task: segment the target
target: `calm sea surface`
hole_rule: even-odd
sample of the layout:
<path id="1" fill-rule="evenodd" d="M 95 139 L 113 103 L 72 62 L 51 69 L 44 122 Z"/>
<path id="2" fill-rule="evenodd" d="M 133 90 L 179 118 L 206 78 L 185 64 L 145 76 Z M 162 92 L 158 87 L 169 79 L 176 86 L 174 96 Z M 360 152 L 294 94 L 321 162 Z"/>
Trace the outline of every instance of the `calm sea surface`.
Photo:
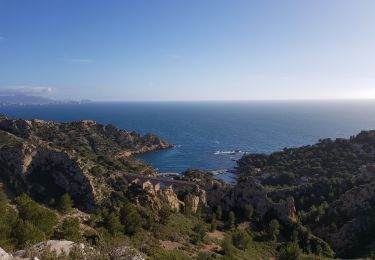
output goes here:
<path id="1" fill-rule="evenodd" d="M 0 113 L 5 114 L 11 117 L 36 118 L 48 120 L 65 121 L 88 119 L 96 120 L 101 123 L 111 123 L 121 128 L 142 133 L 154 133 L 175 145 L 173 149 L 141 155 L 143 159 L 151 164 L 162 172 L 180 172 L 188 168 L 199 168 L 213 170 L 234 168 L 234 160 L 241 156 L 241 152 L 230 152 L 235 151 L 258 153 L 268 153 L 288 147 L 293 147 L 315 143 L 320 138 L 348 137 L 357 133 L 361 130 L 375 129 L 375 101 L 365 101 L 327 102 L 252 102 L 170 103 L 95 103 L 79 105 L 18 106 L 0 108 Z"/>

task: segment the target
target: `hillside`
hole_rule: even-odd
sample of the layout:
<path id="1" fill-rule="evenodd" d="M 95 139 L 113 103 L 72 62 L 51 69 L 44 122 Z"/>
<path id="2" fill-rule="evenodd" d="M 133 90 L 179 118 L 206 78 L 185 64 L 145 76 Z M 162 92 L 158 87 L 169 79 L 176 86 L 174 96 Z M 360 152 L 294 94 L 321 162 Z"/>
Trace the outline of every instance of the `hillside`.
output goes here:
<path id="1" fill-rule="evenodd" d="M 201 260 L 222 259 L 320 259 L 374 257 L 375 159 L 375 131 L 363 132 L 349 139 L 323 140 L 314 145 L 287 149 L 271 154 L 249 154 L 238 161 L 238 183 L 233 185 L 215 179 L 212 173 L 202 170 L 189 169 L 173 179 L 164 179 L 157 176 L 153 168 L 132 156 L 139 153 L 171 148 L 167 142 L 154 135 L 143 135 L 90 121 L 63 123 L 37 120 L 9 119 L 3 115 L 0 119 L 0 213 L 0 256 L 6 256 L 10 259 L 33 257 L 41 259 L 197 259 Z M 48 245 L 65 247 L 67 255 L 49 251 Z"/>
<path id="2" fill-rule="evenodd" d="M 102 125 L 92 121 L 82 121 L 67 123 L 50 122 L 39 120 L 7 119 L 4 115 L 0 120 L 0 162 L 1 174 L 15 194 L 26 192 L 39 201 L 45 203 L 52 199 L 56 199 L 64 193 L 69 193 L 79 208 L 91 211 L 105 198 L 112 189 L 109 181 L 118 171 L 154 175 L 154 171 L 151 167 L 138 160 L 134 159 L 132 155 L 172 147 L 158 136 L 150 135 L 141 136 L 136 133 L 118 129 L 111 125 Z"/>
<path id="3" fill-rule="evenodd" d="M 290 196 L 294 197 L 297 211 L 302 224 L 310 228 L 313 233 L 327 241 L 340 257 L 357 257 L 365 255 L 374 250 L 375 237 L 371 235 L 375 229 L 373 218 L 375 206 L 375 193 L 373 189 L 375 182 L 375 131 L 364 131 L 348 139 L 325 139 L 314 145 L 288 149 L 268 155 L 264 154 L 253 154 L 244 156 L 238 163 L 238 171 L 242 177 L 252 176 L 269 191 L 269 197 L 276 201 L 285 199 Z"/>

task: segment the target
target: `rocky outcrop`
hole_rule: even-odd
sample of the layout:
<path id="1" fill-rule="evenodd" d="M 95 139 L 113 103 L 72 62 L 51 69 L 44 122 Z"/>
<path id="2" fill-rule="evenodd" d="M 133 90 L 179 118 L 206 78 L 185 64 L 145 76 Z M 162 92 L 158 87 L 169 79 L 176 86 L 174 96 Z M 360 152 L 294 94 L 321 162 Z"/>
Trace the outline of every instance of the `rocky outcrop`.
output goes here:
<path id="1" fill-rule="evenodd" d="M 61 123 L 49 121 L 37 120 L 27 120 L 19 119 L 13 120 L 5 117 L 0 117 L 0 129 L 13 134 L 19 137 L 38 141 L 42 141 L 61 148 L 75 149 L 83 148 L 94 152 L 98 154 L 115 155 L 123 153 L 129 155 L 170 148 L 170 144 L 155 135 L 149 134 L 142 136 L 140 134 L 119 129 L 112 125 L 105 125 L 99 124 L 94 121 L 88 120 L 66 123 Z"/>
<path id="2" fill-rule="evenodd" d="M 154 186 L 146 184 L 147 185 L 141 185 L 137 183 L 132 183 L 128 191 L 127 195 L 132 201 L 141 206 L 147 207 L 157 211 L 161 209 L 163 205 L 167 206 L 172 209 L 178 212 L 184 205 L 184 203 L 178 199 L 177 195 L 172 188 L 167 187 L 163 189 L 157 190 L 154 189 Z"/>
<path id="3" fill-rule="evenodd" d="M 96 259 L 108 259 L 131 260 L 145 260 L 146 256 L 141 253 L 137 250 L 126 245 L 117 247 L 103 248 L 105 250 L 99 251 L 82 243 L 78 243 L 70 241 L 64 240 L 49 240 L 30 246 L 29 248 L 17 251 L 13 254 L 8 253 L 1 248 L 0 249 L 0 260 L 43 260 L 45 255 L 49 255 L 50 256 L 48 259 L 53 259 L 51 258 L 51 253 L 55 254 L 56 259 L 70 259 L 69 254 L 74 250 L 79 251 L 81 255 L 83 260 Z M 77 256 L 75 252 L 75 260 Z"/>
<path id="4" fill-rule="evenodd" d="M 93 210 L 97 201 L 95 195 L 95 185 L 90 180 L 88 172 L 76 161 L 69 157 L 67 153 L 56 151 L 42 147 L 38 147 L 28 144 L 20 144 L 12 147 L 2 147 L 0 150 L 0 162 L 5 170 L 8 170 L 7 175 L 8 181 L 12 183 L 18 183 L 19 188 L 18 192 L 26 192 L 40 201 L 46 202 L 53 197 L 57 198 L 65 193 L 70 194 L 78 208 L 85 210 Z"/>
<path id="5" fill-rule="evenodd" d="M 118 129 L 112 125 L 102 125 L 90 120 L 66 123 L 38 120 L 26 120 L 20 119 L 12 120 L 2 116 L 0 120 L 0 177 L 10 183 L 10 187 L 18 193 L 26 192 L 39 202 L 48 203 L 51 198 L 58 199 L 63 193 L 68 193 L 74 201 L 75 206 L 84 211 L 93 211 L 98 204 L 110 194 L 113 189 L 110 179 L 119 171 L 126 171 L 130 169 L 136 173 L 153 174 L 153 169 L 138 160 L 126 158 L 134 154 L 169 148 L 169 144 L 155 135 L 148 135 L 142 136 L 136 133 Z"/>
<path id="6" fill-rule="evenodd" d="M 249 177 L 245 180 L 241 180 L 236 186 L 228 186 L 215 182 L 207 186 L 206 190 L 207 194 L 207 204 L 213 208 L 219 206 L 228 211 L 234 208 L 239 208 L 243 207 L 247 204 L 251 204 L 254 208 L 255 212 L 262 217 L 271 210 L 276 213 L 279 219 L 285 222 L 296 222 L 297 220 L 295 207 L 293 198 L 290 198 L 285 202 L 276 203 L 270 200 L 267 196 L 267 192 L 262 185 L 258 184 L 254 178 Z"/>
<path id="7" fill-rule="evenodd" d="M 173 190 L 172 188 L 166 188 L 162 190 L 161 189 L 160 195 L 162 201 L 172 209 L 177 211 L 177 212 L 181 210 L 184 207 L 185 203 L 179 200 L 177 195 Z"/>
<path id="8" fill-rule="evenodd" d="M 12 260 L 14 259 L 12 255 L 7 253 L 6 251 L 1 248 L 0 249 L 0 259 L 3 260 Z"/>
<path id="9" fill-rule="evenodd" d="M 207 206 L 206 195 L 205 190 L 198 188 L 198 186 L 194 189 L 181 197 L 179 197 L 180 193 L 178 189 L 174 190 L 173 186 L 165 186 L 162 188 L 160 188 L 160 184 L 154 185 L 149 181 L 140 182 L 134 181 L 131 185 L 128 191 L 127 196 L 133 200 L 133 201 L 142 206 L 146 206 L 156 210 L 160 210 L 163 206 L 167 206 L 171 209 L 177 211 L 177 212 L 186 207 L 185 202 L 188 201 L 191 206 L 191 212 L 196 213 L 199 206 Z"/>
<path id="10" fill-rule="evenodd" d="M 57 256 L 62 255 L 69 255 L 69 254 L 75 246 L 76 247 L 83 251 L 85 249 L 85 245 L 81 243 L 76 243 L 71 241 L 61 240 L 47 240 L 49 241 L 41 242 L 32 246 L 27 250 L 21 250 L 17 251 L 14 253 L 14 257 L 19 258 L 26 258 L 27 254 L 28 254 L 27 251 L 31 251 L 34 256 L 36 257 L 40 255 L 46 250 L 48 250 L 52 252 L 55 252 Z"/>

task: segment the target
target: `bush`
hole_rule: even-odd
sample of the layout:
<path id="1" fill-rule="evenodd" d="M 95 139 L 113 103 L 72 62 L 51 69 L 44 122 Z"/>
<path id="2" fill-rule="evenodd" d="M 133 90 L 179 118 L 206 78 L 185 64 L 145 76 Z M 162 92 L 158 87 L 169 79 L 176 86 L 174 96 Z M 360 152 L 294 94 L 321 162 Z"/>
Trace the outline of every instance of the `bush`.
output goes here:
<path id="1" fill-rule="evenodd" d="M 150 254 L 150 259 L 153 260 L 186 260 L 191 259 L 179 251 L 177 250 L 173 250 L 169 251 L 162 249 L 158 248 L 154 248 Z"/>
<path id="2" fill-rule="evenodd" d="M 166 206 L 162 206 L 159 212 L 159 221 L 160 223 L 165 225 L 168 221 L 171 215 L 171 213 L 172 213 L 170 208 Z"/>
<path id="3" fill-rule="evenodd" d="M 7 197 L 5 193 L 0 190 L 0 247 L 3 247 L 10 244 L 11 242 L 11 235 L 12 231 L 16 225 L 18 216 L 16 211 L 7 205 Z"/>
<path id="4" fill-rule="evenodd" d="M 216 209 L 216 213 L 215 211 L 216 217 L 219 221 L 220 220 L 222 219 L 222 210 L 221 206 L 218 206 Z"/>
<path id="5" fill-rule="evenodd" d="M 46 238 L 43 232 L 34 225 L 31 223 L 27 221 L 19 220 L 14 230 L 13 231 L 13 236 L 16 241 L 17 241 L 17 245 L 20 247 L 24 247 L 28 244 L 34 244 L 38 242 L 42 241 Z"/>
<path id="6" fill-rule="evenodd" d="M 211 220 L 210 231 L 212 232 L 216 231 L 217 227 L 217 221 L 216 216 L 217 215 L 213 214 Z"/>
<path id="7" fill-rule="evenodd" d="M 133 235 L 141 229 L 142 225 L 142 219 L 135 206 L 129 203 L 127 203 L 121 208 L 120 213 L 120 223 L 124 225 L 124 229 L 125 233 L 129 235 Z"/>
<path id="8" fill-rule="evenodd" d="M 197 260 L 207 260 L 218 259 L 215 256 L 214 257 L 212 253 L 210 253 L 200 252 L 197 257 Z"/>
<path id="9" fill-rule="evenodd" d="M 79 218 L 66 218 L 68 219 L 64 219 L 60 226 L 56 229 L 55 234 L 55 238 L 59 239 L 63 239 L 73 241 L 78 241 L 81 239 Z"/>
<path id="10" fill-rule="evenodd" d="M 123 232 L 124 228 L 125 227 L 121 224 L 119 216 L 118 217 L 115 213 L 111 213 L 107 215 L 106 215 L 103 220 L 105 228 L 113 235 L 114 235 L 118 233 Z"/>
<path id="11" fill-rule="evenodd" d="M 206 232 L 207 232 L 206 228 L 203 223 L 197 223 L 199 224 L 195 225 L 193 229 L 194 233 L 192 236 L 192 241 L 194 244 L 198 244 L 204 241 L 205 235 L 206 237 Z"/>
<path id="12" fill-rule="evenodd" d="M 234 253 L 235 249 L 231 240 L 229 236 L 226 236 L 222 242 L 221 246 L 224 254 L 226 256 L 230 259 L 230 258 Z"/>
<path id="13" fill-rule="evenodd" d="M 57 208 L 61 213 L 67 213 L 71 211 L 73 206 L 73 202 L 69 194 L 65 193 L 65 194 L 61 196 L 58 203 Z"/>
<path id="14" fill-rule="evenodd" d="M 254 209 L 252 206 L 253 205 L 247 204 L 245 204 L 243 208 L 243 211 L 244 217 L 246 220 L 250 220 L 251 219 L 253 215 Z"/>
<path id="15" fill-rule="evenodd" d="M 29 197 L 24 194 L 15 199 L 16 206 L 19 212 L 19 218 L 32 224 L 37 228 L 43 232 L 44 232 L 47 237 L 50 237 L 53 233 L 54 227 L 57 223 L 57 218 L 55 214 L 50 210 L 41 206 L 35 202 Z"/>
<path id="16" fill-rule="evenodd" d="M 271 239 L 276 240 L 278 235 L 279 235 L 280 231 L 280 227 L 279 223 L 276 219 L 272 219 L 274 220 L 271 220 L 268 226 L 268 234 Z"/>
<path id="17" fill-rule="evenodd" d="M 227 227 L 229 229 L 233 229 L 235 226 L 235 215 L 233 211 L 230 211 L 228 216 Z"/>
<path id="18" fill-rule="evenodd" d="M 235 247 L 242 250 L 245 250 L 248 246 L 251 241 L 251 238 L 249 234 L 244 230 L 236 230 L 232 235 L 232 242 Z"/>
<path id="19" fill-rule="evenodd" d="M 297 243 L 288 243 L 286 246 L 282 247 L 279 253 L 279 255 L 278 260 L 299 260 L 300 258 L 300 250 Z"/>

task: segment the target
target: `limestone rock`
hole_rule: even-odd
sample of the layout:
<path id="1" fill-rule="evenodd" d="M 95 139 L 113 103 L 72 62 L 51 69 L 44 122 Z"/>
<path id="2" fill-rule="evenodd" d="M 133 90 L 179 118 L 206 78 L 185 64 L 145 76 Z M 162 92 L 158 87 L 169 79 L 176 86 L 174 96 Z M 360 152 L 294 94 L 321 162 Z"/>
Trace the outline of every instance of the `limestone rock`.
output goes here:
<path id="1" fill-rule="evenodd" d="M 180 201 L 178 198 L 176 193 L 170 188 L 166 188 L 161 191 L 161 198 L 170 208 L 175 210 L 178 211 L 184 206 L 184 202 Z"/>
<path id="2" fill-rule="evenodd" d="M 115 189 L 109 180 L 120 170 L 135 169 L 143 174 L 153 174 L 154 170 L 138 160 L 125 158 L 135 154 L 172 147 L 168 143 L 156 136 L 151 134 L 142 136 L 134 132 L 129 132 L 117 128 L 112 125 L 102 125 L 90 120 L 66 123 L 38 120 L 9 119 L 2 115 L 0 119 L 0 169 L 5 177 L 19 193 L 27 193 L 40 202 L 48 203 L 51 198 L 56 199 L 66 192 L 74 199 L 75 206 L 84 211 L 91 212 Z"/>
<path id="3" fill-rule="evenodd" d="M 12 255 L 7 253 L 6 251 L 1 248 L 0 249 L 0 260 L 12 260 L 14 259 Z"/>
<path id="4" fill-rule="evenodd" d="M 268 198 L 267 193 L 263 186 L 256 182 L 254 178 L 250 177 L 245 180 L 241 181 L 235 186 L 229 186 L 217 183 L 218 182 L 213 183 L 206 188 L 208 205 L 214 208 L 220 206 L 225 210 L 230 210 L 235 207 L 242 207 L 247 204 L 251 204 L 256 212 L 261 216 L 264 216 L 270 209 L 274 210 L 280 220 L 287 222 L 296 222 L 297 220 L 295 207 L 293 198 L 288 198 L 287 202 L 277 203 L 273 202 Z"/>

